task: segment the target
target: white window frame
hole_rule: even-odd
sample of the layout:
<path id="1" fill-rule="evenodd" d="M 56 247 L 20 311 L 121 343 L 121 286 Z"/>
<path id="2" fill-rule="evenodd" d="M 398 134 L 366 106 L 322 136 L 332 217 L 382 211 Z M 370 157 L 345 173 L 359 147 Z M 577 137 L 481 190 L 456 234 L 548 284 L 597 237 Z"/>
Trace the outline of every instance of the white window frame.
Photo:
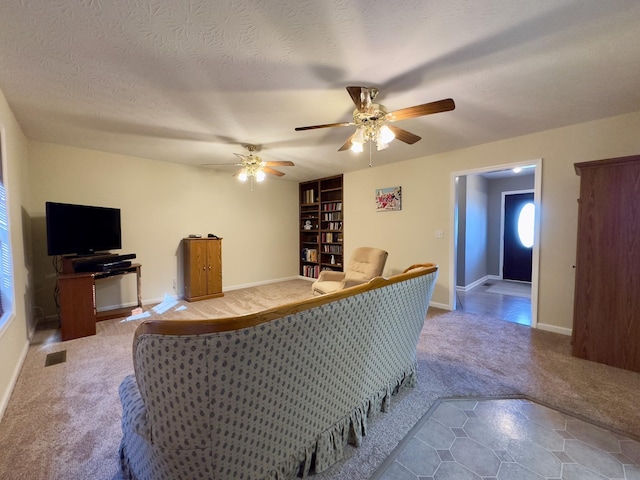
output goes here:
<path id="1" fill-rule="evenodd" d="M 0 318 L 0 336 L 2 336 L 14 317 L 14 307 L 15 303 L 12 255 L 10 219 L 9 198 L 7 184 L 6 151 L 6 143 L 5 130 L 4 126 L 0 125 L 0 165 L 2 176 L 2 180 L 0 183 L 0 241 L 1 245 L 0 252 L 0 294 L 2 302 L 2 308 L 3 312 Z"/>

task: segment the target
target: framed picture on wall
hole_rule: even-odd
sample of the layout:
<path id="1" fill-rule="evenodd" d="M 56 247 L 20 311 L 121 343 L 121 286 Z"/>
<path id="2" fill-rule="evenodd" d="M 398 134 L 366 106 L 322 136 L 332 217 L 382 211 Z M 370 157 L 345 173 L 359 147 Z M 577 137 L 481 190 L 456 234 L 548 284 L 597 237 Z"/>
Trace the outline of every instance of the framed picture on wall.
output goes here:
<path id="1" fill-rule="evenodd" d="M 398 211 L 402 209 L 402 190 L 401 186 L 376 189 L 375 197 L 376 199 L 376 211 L 380 212 L 385 211 Z"/>

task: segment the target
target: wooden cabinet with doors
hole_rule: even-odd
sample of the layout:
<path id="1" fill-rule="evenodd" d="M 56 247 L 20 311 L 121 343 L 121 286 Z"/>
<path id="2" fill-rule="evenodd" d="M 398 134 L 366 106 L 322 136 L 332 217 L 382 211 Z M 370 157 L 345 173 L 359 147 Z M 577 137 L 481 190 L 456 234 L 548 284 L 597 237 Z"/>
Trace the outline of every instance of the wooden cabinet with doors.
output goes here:
<path id="1" fill-rule="evenodd" d="M 184 273 L 184 298 L 188 301 L 196 301 L 223 296 L 222 289 L 222 276 L 221 239 L 207 238 L 184 238 L 183 243 Z"/>
<path id="2" fill-rule="evenodd" d="M 317 279 L 321 270 L 328 270 L 343 271 L 343 175 L 339 175 L 301 183 L 299 187 L 300 201 L 300 275 Z"/>
<path id="3" fill-rule="evenodd" d="M 574 356 L 640 373 L 640 156 L 619 158 L 579 163 L 575 164 L 576 173 L 580 176 L 580 186 L 572 347 Z"/>

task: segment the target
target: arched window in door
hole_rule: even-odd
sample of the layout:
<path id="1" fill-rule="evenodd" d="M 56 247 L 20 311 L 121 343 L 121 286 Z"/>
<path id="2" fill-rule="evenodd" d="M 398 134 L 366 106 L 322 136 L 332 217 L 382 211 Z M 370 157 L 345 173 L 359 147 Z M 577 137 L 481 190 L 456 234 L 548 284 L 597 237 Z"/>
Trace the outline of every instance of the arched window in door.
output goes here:
<path id="1" fill-rule="evenodd" d="M 534 203 L 532 202 L 528 202 L 522 207 L 518 216 L 517 224 L 518 232 L 518 238 L 524 247 L 528 248 L 532 248 L 534 241 L 535 208 Z"/>

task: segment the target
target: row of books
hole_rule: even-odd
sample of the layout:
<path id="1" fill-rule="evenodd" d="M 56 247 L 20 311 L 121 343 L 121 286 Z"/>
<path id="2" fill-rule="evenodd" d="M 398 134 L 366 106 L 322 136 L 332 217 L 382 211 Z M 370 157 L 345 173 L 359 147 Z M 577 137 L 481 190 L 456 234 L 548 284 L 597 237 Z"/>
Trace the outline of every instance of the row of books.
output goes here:
<path id="1" fill-rule="evenodd" d="M 340 202 L 332 202 L 328 203 L 323 203 L 322 208 L 323 211 L 331 211 L 342 210 L 342 203 Z"/>
<path id="2" fill-rule="evenodd" d="M 320 268 L 318 265 L 303 265 L 302 270 L 302 275 L 306 277 L 314 278 L 318 278 L 319 274 Z"/>
<path id="3" fill-rule="evenodd" d="M 318 260 L 318 253 L 316 249 L 315 249 L 306 248 L 302 249 L 302 255 L 301 257 L 303 261 L 312 262 L 317 262 Z"/>
<path id="4" fill-rule="evenodd" d="M 340 212 L 332 212 L 330 213 L 324 213 L 323 216 L 323 221 L 330 221 L 341 220 L 342 218 L 342 213 Z"/>
<path id="5" fill-rule="evenodd" d="M 326 233 L 322 233 L 321 238 L 322 236 L 322 243 L 340 243 L 343 241 L 341 233 L 336 233 L 328 232 Z"/>
<path id="6" fill-rule="evenodd" d="M 342 230 L 342 222 L 330 222 L 327 224 L 323 224 L 323 228 L 327 230 Z"/>
<path id="7" fill-rule="evenodd" d="M 342 254 L 342 246 L 340 245 L 323 245 L 323 252 L 325 253 L 338 254 Z"/>
<path id="8" fill-rule="evenodd" d="M 306 204 L 310 204 L 315 203 L 316 196 L 315 195 L 315 191 L 314 189 L 311 189 L 303 191 L 303 196 L 302 203 Z"/>

